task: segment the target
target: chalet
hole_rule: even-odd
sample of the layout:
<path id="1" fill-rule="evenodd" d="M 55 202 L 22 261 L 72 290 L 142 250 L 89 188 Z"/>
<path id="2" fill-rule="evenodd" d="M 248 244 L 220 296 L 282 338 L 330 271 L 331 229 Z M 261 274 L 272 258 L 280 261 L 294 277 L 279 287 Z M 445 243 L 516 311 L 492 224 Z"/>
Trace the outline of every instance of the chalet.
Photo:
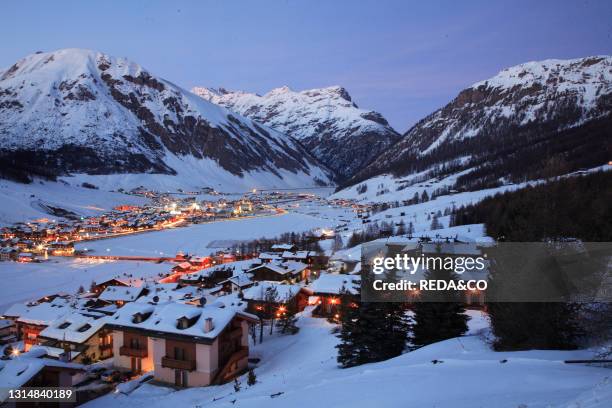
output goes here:
<path id="1" fill-rule="evenodd" d="M 258 322 L 254 316 L 228 308 L 220 308 L 211 306 L 199 307 L 176 303 L 155 306 L 146 304 L 130 303 L 118 311 L 115 316 L 108 320 L 107 327 L 113 330 L 114 364 L 116 368 L 130 371 L 134 373 L 154 370 L 155 380 L 180 387 L 195 386 L 204 386 L 227 382 L 247 369 L 248 359 L 248 324 Z"/>
<path id="2" fill-rule="evenodd" d="M 118 279 L 114 278 L 113 278 L 103 282 L 92 285 L 90 289 L 91 292 L 97 295 L 101 294 L 107 287 L 111 286 L 118 287 L 122 286 L 126 287 L 130 285 Z"/>
<path id="3" fill-rule="evenodd" d="M 273 253 L 263 252 L 259 254 L 258 258 L 262 263 L 266 263 L 276 261 L 281 261 L 282 257 L 280 252 L 276 253 Z"/>
<path id="4" fill-rule="evenodd" d="M 81 311 L 76 311 L 56 320 L 39 333 L 37 341 L 39 345 L 45 347 L 49 355 L 53 357 L 61 358 L 65 361 L 88 363 L 112 357 L 112 335 L 110 330 L 104 328 L 105 320 L 105 315 L 100 313 Z"/>
<path id="5" fill-rule="evenodd" d="M 287 262 L 277 263 L 273 262 L 260 265 L 250 269 L 247 272 L 252 274 L 255 281 L 267 281 L 290 282 L 292 283 L 304 280 L 308 278 L 310 274 L 310 270 L 307 264 L 294 261 L 285 261 Z"/>
<path id="6" fill-rule="evenodd" d="M 222 285 L 224 293 L 233 293 L 242 291 L 254 285 L 255 283 L 252 279 L 253 275 L 249 273 L 241 273 L 243 274 L 236 275 L 229 278 L 219 283 Z"/>
<path id="7" fill-rule="evenodd" d="M 334 316 L 338 314 L 340 303 L 340 297 L 343 295 L 349 295 L 354 303 L 359 303 L 358 289 L 357 288 L 360 284 L 361 280 L 359 275 L 334 274 L 326 273 L 322 273 L 309 287 L 313 293 L 308 303 L 317 305 L 316 309 L 313 311 L 313 315 L 328 316 Z"/>
<path id="8" fill-rule="evenodd" d="M 192 266 L 197 268 L 198 269 L 209 267 L 211 266 L 211 258 L 209 257 L 193 256 L 189 258 L 189 262 Z"/>
<path id="9" fill-rule="evenodd" d="M 20 252 L 17 257 L 17 261 L 23 263 L 27 263 L 35 261 L 36 259 L 34 255 L 34 254 L 27 252 Z"/>
<path id="10" fill-rule="evenodd" d="M 235 269 L 227 265 L 219 265 L 214 267 L 203 269 L 197 272 L 181 276 L 180 281 L 183 284 L 197 286 L 205 288 L 212 288 L 229 278 L 233 275 Z"/>
<path id="11" fill-rule="evenodd" d="M 284 251 L 281 256 L 284 260 L 300 261 L 311 265 L 313 258 L 317 254 L 313 251 L 298 251 L 294 252 L 288 251 Z"/>
<path id="12" fill-rule="evenodd" d="M 4 247 L 0 248 L 0 261 L 12 261 L 17 260 L 17 256 L 20 250 L 16 247 L 8 246 L 9 247 Z"/>
<path id="13" fill-rule="evenodd" d="M 57 298 L 52 301 L 32 305 L 28 305 L 21 311 L 20 315 L 16 320 L 16 324 L 19 338 L 24 341 L 24 347 L 27 352 L 33 345 L 37 344 L 38 335 L 46 328 L 58 319 L 74 311 L 70 306 L 67 300 L 61 298 Z M 4 315 L 12 313 L 11 308 Z"/>
<path id="14" fill-rule="evenodd" d="M 285 309 L 290 307 L 299 312 L 303 310 L 307 306 L 309 296 L 311 295 L 311 291 L 298 285 L 284 284 L 271 281 L 262 281 L 243 291 L 243 300 L 247 301 L 247 311 L 265 319 L 269 319 L 280 313 Z"/>
<path id="15" fill-rule="evenodd" d="M 273 244 L 270 251 L 277 252 L 294 251 L 298 248 L 293 244 Z"/>
<path id="16" fill-rule="evenodd" d="M 52 359 L 46 358 L 46 351 L 41 348 L 34 348 L 29 352 L 21 354 L 18 358 L 0 361 L 0 383 L 2 386 L 0 389 L 0 405 L 9 407 L 14 406 L 21 406 L 14 403 L 8 403 L 9 394 L 9 390 L 24 387 L 71 387 L 85 379 L 85 367 L 80 364 L 65 362 Z M 69 403 L 56 406 L 76 406 Z M 38 404 L 29 404 L 25 403 L 24 406 L 38 406 Z"/>
<path id="17" fill-rule="evenodd" d="M 16 326 L 13 320 L 7 319 L 0 319 L 0 345 L 8 344 L 17 340 L 16 330 Z"/>
<path id="18" fill-rule="evenodd" d="M 53 242 L 48 245 L 52 255 L 57 256 L 61 256 L 72 255 L 75 251 L 73 242 L 63 241 L 59 241 L 57 242 Z"/>
<path id="19" fill-rule="evenodd" d="M 120 307 L 129 302 L 133 302 L 141 296 L 147 293 L 146 292 L 145 288 L 140 288 L 129 286 L 108 286 L 99 296 L 98 298 L 104 301 L 110 302 L 115 304 Z"/>
<path id="20" fill-rule="evenodd" d="M 187 273 L 191 271 L 192 269 L 192 264 L 189 262 L 182 262 L 172 267 L 172 272 L 177 273 Z"/>

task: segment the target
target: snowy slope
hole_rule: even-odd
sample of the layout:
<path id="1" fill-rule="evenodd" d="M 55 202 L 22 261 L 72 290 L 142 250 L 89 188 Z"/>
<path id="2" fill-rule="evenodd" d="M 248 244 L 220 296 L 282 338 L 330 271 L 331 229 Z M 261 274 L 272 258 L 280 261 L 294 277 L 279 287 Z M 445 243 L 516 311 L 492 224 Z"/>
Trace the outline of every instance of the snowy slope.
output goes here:
<path id="1" fill-rule="evenodd" d="M 85 404 L 87 408 L 108 407 L 150 408 L 170 406 L 243 407 L 345 407 L 349 408 L 373 407 L 462 408 L 485 407 L 513 408 L 522 407 L 536 408 L 569 406 L 570 401 L 589 401 L 589 408 L 607 408 L 605 397 L 610 394 L 609 369 L 563 364 L 562 359 L 589 357 L 590 353 L 583 351 L 562 351 L 492 352 L 483 340 L 476 335 L 457 338 L 434 344 L 390 360 L 346 369 L 338 369 L 336 361 L 336 339 L 331 332 L 332 326 L 323 319 L 302 317 L 298 323 L 301 329 L 298 335 L 268 338 L 252 349 L 251 354 L 262 359 L 255 371 L 258 382 L 252 386 L 246 385 L 246 375 L 240 379 L 241 389 L 236 393 L 232 384 L 183 390 L 144 385 L 129 395 L 110 394 Z M 483 320 L 474 315 L 475 325 L 482 326 Z M 441 364 L 431 364 L 434 359 L 443 360 Z"/>
<path id="2" fill-rule="evenodd" d="M 40 218 L 60 219 L 49 214 L 49 208 L 56 208 L 71 212 L 78 216 L 96 216 L 111 210 L 115 206 L 124 204 L 131 205 L 145 205 L 149 200 L 143 197 L 107 191 L 90 189 L 59 182 L 35 182 L 28 185 L 0 179 L 0 226 L 4 226 L 19 222 L 25 222 Z"/>
<path id="3" fill-rule="evenodd" d="M 468 188 L 479 183 L 492 183 L 497 179 L 504 177 L 513 181 L 542 176 L 545 169 L 556 172 L 563 167 L 568 171 L 605 164 L 610 158 L 603 154 L 610 139 L 606 130 L 611 126 L 612 98 L 612 56 L 594 56 L 579 59 L 530 62 L 505 69 L 492 78 L 479 82 L 462 91 L 448 104 L 420 121 L 404 135 L 401 140 L 355 177 L 355 182 L 387 172 L 404 175 L 427 170 L 442 172 L 478 169 L 462 183 Z"/>
<path id="4" fill-rule="evenodd" d="M 392 129 L 382 115 L 377 112 L 360 109 L 352 100 L 346 89 L 338 86 L 296 92 L 285 86 L 273 90 L 262 96 L 247 92 L 197 87 L 191 91 L 203 98 L 292 136 L 299 140 L 319 159 L 339 174 L 341 178 L 350 176 L 398 139 L 399 135 Z"/>
<path id="5" fill-rule="evenodd" d="M 126 59 L 109 56 L 95 51 L 76 49 L 63 50 L 27 56 L 0 74 L 0 154 L 10 168 L 41 169 L 59 175 L 80 173 L 95 174 L 157 174 L 175 175 L 192 184 L 208 185 L 217 177 L 237 181 L 246 176 L 263 176 L 264 183 L 278 186 L 313 185 L 329 182 L 328 172 L 293 139 L 202 99 L 165 80 L 155 77 L 140 66 Z"/>

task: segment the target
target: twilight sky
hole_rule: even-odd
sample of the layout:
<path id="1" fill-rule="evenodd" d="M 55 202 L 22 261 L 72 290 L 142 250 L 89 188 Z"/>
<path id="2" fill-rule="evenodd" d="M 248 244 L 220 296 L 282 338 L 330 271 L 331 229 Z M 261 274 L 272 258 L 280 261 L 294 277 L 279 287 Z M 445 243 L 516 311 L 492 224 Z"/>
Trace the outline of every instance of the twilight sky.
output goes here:
<path id="1" fill-rule="evenodd" d="M 359 107 L 380 111 L 398 131 L 403 132 L 421 118 L 447 103 L 463 88 L 494 75 L 503 68 L 528 61 L 552 58 L 572 58 L 598 54 L 612 54 L 612 0 L 565 1 L 408 1 L 317 0 L 215 1 L 54 1 L 3 2 L 0 8 L 0 67 L 6 68 L 22 57 L 38 50 L 48 51 L 71 47 L 95 49 L 113 55 L 126 57 L 142 65 L 153 73 L 188 89 L 197 85 L 238 89 L 260 93 L 285 84 L 296 90 L 335 85 L 345 86 Z"/>

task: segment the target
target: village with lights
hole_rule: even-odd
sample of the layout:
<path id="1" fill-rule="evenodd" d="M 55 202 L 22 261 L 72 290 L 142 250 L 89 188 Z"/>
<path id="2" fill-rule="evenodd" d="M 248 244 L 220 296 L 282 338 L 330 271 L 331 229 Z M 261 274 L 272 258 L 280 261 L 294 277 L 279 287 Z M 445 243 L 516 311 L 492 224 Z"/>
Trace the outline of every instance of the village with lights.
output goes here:
<path id="1" fill-rule="evenodd" d="M 339 324 L 343 307 L 358 308 L 361 256 L 358 242 L 348 243 L 357 230 L 369 231 L 388 244 L 400 248 L 411 243 L 458 240 L 458 235 L 416 234 L 413 223 L 404 224 L 401 206 L 408 203 L 360 204 L 350 199 L 329 199 L 307 192 L 253 190 L 240 194 L 222 194 L 212 191 L 164 193 L 138 189 L 123 194 L 146 198 L 147 205 L 119 205 L 94 217 L 63 217 L 59 220 L 38 219 L 2 228 L 1 265 L 18 265 L 21 270 L 33 268 L 50 273 L 56 268 L 79 267 L 79 287 L 74 291 L 40 292 L 36 298 L 7 305 L 0 321 L 0 343 L 5 355 L 16 357 L 5 364 L 36 358 L 38 372 L 26 383 L 47 386 L 69 385 L 75 387 L 82 402 L 129 384 L 134 388 L 145 382 L 182 388 L 225 384 L 254 369 L 261 359 L 248 350 L 264 343 L 269 336 L 299 335 L 298 316 L 305 314 L 328 325 Z M 274 236 L 247 223 L 260 222 L 266 225 L 278 220 Z M 185 245 L 172 246 L 172 236 L 163 234 L 189 235 Z M 87 270 L 109 268 L 102 278 L 85 276 Z M 221 228 L 218 235 L 193 233 L 197 228 Z M 288 223 L 293 217 L 300 220 L 297 230 Z M 482 305 L 475 300 L 473 307 L 478 314 Z M 129 241 L 139 243 L 131 250 Z M 48 381 L 52 376 L 62 382 Z"/>
<path id="2" fill-rule="evenodd" d="M 612 1 L 458 2 L 277 1 L 79 2 L 5 2 L 2 6 L 0 69 L 0 408 L 41 407 L 75 408 L 612 408 L 612 258 Z"/>

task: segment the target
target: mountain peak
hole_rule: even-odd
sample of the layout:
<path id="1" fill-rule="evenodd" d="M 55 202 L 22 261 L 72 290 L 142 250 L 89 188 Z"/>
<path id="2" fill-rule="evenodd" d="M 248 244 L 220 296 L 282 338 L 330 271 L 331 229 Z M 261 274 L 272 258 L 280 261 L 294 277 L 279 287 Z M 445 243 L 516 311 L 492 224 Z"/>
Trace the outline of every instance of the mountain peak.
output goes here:
<path id="1" fill-rule="evenodd" d="M 52 52 L 32 54 L 20 60 L 0 74 L 0 160 L 20 152 L 32 162 L 61 174 L 81 173 L 96 174 L 123 173 L 160 173 L 171 175 L 187 171 L 198 175 L 197 166 L 205 167 L 218 177 L 232 179 L 243 178 L 251 172 L 269 173 L 273 183 L 285 184 L 284 178 L 311 185 L 329 180 L 327 169 L 319 168 L 316 160 L 291 138 L 194 95 L 163 79 L 156 77 L 134 62 L 95 51 L 79 49 L 64 49 Z M 221 96 L 230 91 L 220 89 L 215 92 Z"/>
<path id="2" fill-rule="evenodd" d="M 360 109 L 353 103 L 347 90 L 340 86 L 310 89 L 298 92 L 291 90 L 287 85 L 273 90 L 262 96 L 247 92 L 237 91 L 222 93 L 204 88 L 194 88 L 193 92 L 203 98 L 267 125 L 299 140 L 320 160 L 325 163 L 342 177 L 346 177 L 370 160 L 389 145 L 397 140 L 399 136 L 379 113 Z"/>

